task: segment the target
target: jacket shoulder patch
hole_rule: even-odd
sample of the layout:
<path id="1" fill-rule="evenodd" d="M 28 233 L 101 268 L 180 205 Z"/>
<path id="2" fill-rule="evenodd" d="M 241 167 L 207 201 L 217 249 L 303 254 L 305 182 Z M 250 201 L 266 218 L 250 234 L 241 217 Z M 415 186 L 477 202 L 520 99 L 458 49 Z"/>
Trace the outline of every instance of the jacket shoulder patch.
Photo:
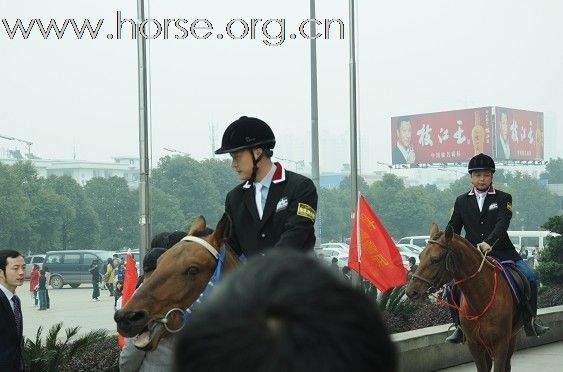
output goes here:
<path id="1" fill-rule="evenodd" d="M 316 217 L 316 213 L 314 209 L 310 206 L 308 204 L 302 203 L 298 203 L 297 213 L 296 214 L 303 217 L 308 218 L 314 222 L 315 222 Z"/>
<path id="2" fill-rule="evenodd" d="M 509 202 L 507 204 L 507 210 L 511 211 L 509 212 L 512 213 L 512 204 L 513 203 Z"/>

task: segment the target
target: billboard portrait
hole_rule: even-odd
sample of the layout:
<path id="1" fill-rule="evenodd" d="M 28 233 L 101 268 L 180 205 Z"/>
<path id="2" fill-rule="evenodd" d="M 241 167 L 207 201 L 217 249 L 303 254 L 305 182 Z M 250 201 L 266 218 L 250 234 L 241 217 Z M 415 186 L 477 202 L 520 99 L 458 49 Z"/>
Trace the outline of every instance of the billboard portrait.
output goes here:
<path id="1" fill-rule="evenodd" d="M 392 164 L 446 163 L 467 161 L 473 156 L 482 152 L 486 154 L 493 155 L 492 107 L 487 107 L 423 114 L 399 116 L 391 118 L 392 142 Z"/>
<path id="2" fill-rule="evenodd" d="M 543 113 L 539 112 L 513 109 L 500 107 L 494 107 L 495 135 L 495 158 L 499 160 L 543 160 L 544 156 L 544 132 Z"/>

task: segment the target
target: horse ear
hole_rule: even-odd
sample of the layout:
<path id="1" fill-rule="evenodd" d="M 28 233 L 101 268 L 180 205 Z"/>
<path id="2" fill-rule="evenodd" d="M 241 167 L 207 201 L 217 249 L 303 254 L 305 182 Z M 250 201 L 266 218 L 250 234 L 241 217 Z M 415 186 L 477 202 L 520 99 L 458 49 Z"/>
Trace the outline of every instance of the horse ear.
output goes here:
<path id="1" fill-rule="evenodd" d="M 201 231 L 205 229 L 206 227 L 206 221 L 204 217 L 200 215 L 200 216 L 197 217 L 192 224 L 189 231 L 188 230 L 188 235 L 192 235 L 197 231 Z"/>
<path id="2" fill-rule="evenodd" d="M 217 224 L 214 234 L 214 238 L 216 239 L 219 246 L 223 244 L 224 242 L 228 241 L 232 234 L 232 222 L 230 216 L 225 212 L 222 217 Z"/>
<path id="3" fill-rule="evenodd" d="M 432 222 L 431 229 L 429 235 L 430 239 L 434 239 L 439 232 L 439 228 L 437 224 L 434 222 Z"/>
<path id="4" fill-rule="evenodd" d="M 453 228 L 451 225 L 449 225 L 446 227 L 445 234 L 445 239 L 447 243 L 451 242 L 454 233 Z"/>

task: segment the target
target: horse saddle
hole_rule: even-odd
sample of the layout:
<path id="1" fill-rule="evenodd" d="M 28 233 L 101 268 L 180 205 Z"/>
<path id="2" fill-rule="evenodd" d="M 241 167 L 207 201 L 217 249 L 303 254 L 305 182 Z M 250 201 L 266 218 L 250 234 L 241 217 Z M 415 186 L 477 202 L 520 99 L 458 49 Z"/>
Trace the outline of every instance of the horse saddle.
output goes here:
<path id="1" fill-rule="evenodd" d="M 530 301 L 531 293 L 531 288 L 529 282 L 525 276 L 515 265 L 513 261 L 504 261 L 500 262 L 503 269 L 503 272 L 508 282 L 515 299 L 518 304 L 525 304 Z"/>

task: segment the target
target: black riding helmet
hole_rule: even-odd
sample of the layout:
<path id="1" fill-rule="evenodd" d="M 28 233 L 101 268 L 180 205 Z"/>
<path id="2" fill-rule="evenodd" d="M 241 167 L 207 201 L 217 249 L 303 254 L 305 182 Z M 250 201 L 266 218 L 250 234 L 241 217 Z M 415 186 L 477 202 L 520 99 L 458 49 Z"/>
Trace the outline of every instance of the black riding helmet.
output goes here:
<path id="1" fill-rule="evenodd" d="M 250 149 L 259 147 L 265 150 L 269 150 L 274 148 L 276 142 L 274 134 L 270 127 L 263 121 L 257 118 L 242 116 L 227 127 L 223 135 L 221 148 L 216 150 L 214 154 L 222 154 L 235 152 L 244 149 Z"/>
<path id="2" fill-rule="evenodd" d="M 270 127 L 263 121 L 257 118 L 242 116 L 227 127 L 223 135 L 221 148 L 215 151 L 215 154 L 222 154 L 235 152 L 240 150 L 247 149 L 251 152 L 253 159 L 253 173 L 248 181 L 252 184 L 255 180 L 258 169 L 258 163 L 266 153 L 270 158 L 273 154 L 272 150 L 275 146 L 276 142 L 274 134 Z M 264 151 L 256 158 L 252 149 L 261 147 Z"/>
<path id="3" fill-rule="evenodd" d="M 481 153 L 476 155 L 469 161 L 468 168 L 468 173 L 472 173 L 473 171 L 482 170 L 490 170 L 493 174 L 495 171 L 495 164 L 492 158 L 485 154 Z"/>

